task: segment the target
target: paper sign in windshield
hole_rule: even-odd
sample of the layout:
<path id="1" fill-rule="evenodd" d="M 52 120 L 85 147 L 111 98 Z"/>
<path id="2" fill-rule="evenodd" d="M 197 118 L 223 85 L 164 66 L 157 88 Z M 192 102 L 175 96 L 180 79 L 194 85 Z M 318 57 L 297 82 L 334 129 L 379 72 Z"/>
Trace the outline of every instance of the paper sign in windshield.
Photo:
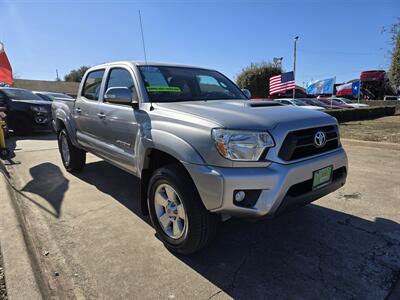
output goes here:
<path id="1" fill-rule="evenodd" d="M 172 86 L 148 86 L 146 88 L 148 92 L 156 92 L 154 93 L 163 92 L 167 92 L 178 93 L 182 92 L 181 88 Z"/>

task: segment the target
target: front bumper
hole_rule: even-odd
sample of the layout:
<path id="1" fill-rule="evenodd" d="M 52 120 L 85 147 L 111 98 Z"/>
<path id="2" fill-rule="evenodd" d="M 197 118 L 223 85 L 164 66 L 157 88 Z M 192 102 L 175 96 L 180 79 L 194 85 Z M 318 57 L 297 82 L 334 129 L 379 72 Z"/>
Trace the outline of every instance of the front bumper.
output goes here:
<path id="1" fill-rule="evenodd" d="M 347 158 L 343 149 L 339 148 L 331 152 L 291 164 L 272 163 L 267 167 L 245 168 L 225 168 L 184 164 L 191 176 L 198 190 L 203 203 L 208 210 L 221 214 L 253 218 L 271 216 L 282 213 L 293 208 L 306 204 L 332 192 L 345 184 L 347 173 Z M 333 165 L 334 177 L 330 184 L 320 189 L 312 191 L 312 180 L 313 172 L 329 165 Z M 260 191 L 258 198 L 253 207 L 242 207 L 235 204 L 233 200 L 233 195 L 236 190 L 256 190 Z"/>

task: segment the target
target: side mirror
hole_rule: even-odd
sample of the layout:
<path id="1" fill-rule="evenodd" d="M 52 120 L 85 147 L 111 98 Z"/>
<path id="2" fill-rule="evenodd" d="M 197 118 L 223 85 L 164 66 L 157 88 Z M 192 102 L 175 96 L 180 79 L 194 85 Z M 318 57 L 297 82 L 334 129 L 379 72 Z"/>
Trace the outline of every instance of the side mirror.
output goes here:
<path id="1" fill-rule="evenodd" d="M 251 92 L 247 89 L 242 89 L 242 91 L 247 98 L 250 99 L 251 99 Z"/>
<path id="2" fill-rule="evenodd" d="M 112 87 L 114 88 L 109 88 L 106 92 L 104 96 L 104 100 L 107 102 L 115 104 L 132 105 L 134 106 L 138 104 L 138 101 L 135 93 L 134 97 L 132 92 L 131 91 L 131 90 L 125 87 Z"/>

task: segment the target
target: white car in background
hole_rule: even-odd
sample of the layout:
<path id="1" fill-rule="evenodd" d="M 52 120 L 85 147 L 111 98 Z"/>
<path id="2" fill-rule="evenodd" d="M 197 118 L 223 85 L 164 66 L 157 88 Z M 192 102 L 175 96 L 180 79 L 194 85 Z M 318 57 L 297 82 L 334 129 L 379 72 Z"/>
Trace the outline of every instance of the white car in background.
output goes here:
<path id="1" fill-rule="evenodd" d="M 327 98 L 327 100 L 332 100 L 341 104 L 343 104 L 351 106 L 355 108 L 358 108 L 369 107 L 369 105 L 360 103 L 355 103 L 348 99 L 344 98 L 330 97 L 331 98 Z"/>
<path id="2" fill-rule="evenodd" d="M 301 100 L 297 99 L 290 99 L 287 98 L 283 99 L 276 99 L 274 100 L 284 105 L 290 105 L 304 108 L 308 109 L 317 110 L 324 110 L 324 108 L 319 106 L 315 106 L 309 105 Z"/>

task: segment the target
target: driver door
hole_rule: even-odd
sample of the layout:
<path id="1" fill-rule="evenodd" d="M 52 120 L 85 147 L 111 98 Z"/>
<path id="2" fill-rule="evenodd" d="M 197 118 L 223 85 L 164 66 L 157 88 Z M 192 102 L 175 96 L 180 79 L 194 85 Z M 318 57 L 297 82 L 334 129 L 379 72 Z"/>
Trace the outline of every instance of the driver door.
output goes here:
<path id="1" fill-rule="evenodd" d="M 98 141 L 101 145 L 101 155 L 108 160 L 126 170 L 136 175 L 137 171 L 134 161 L 136 155 L 135 150 L 135 142 L 138 130 L 138 126 L 135 114 L 135 110 L 132 105 L 114 104 L 108 102 L 104 99 L 104 95 L 109 88 L 118 87 L 124 87 L 128 88 L 132 91 L 132 95 L 137 95 L 133 74 L 129 69 L 120 67 L 113 67 L 108 70 L 106 77 L 105 87 L 100 101 L 94 106 L 94 115 L 98 118 L 97 127 L 95 134 Z"/>

